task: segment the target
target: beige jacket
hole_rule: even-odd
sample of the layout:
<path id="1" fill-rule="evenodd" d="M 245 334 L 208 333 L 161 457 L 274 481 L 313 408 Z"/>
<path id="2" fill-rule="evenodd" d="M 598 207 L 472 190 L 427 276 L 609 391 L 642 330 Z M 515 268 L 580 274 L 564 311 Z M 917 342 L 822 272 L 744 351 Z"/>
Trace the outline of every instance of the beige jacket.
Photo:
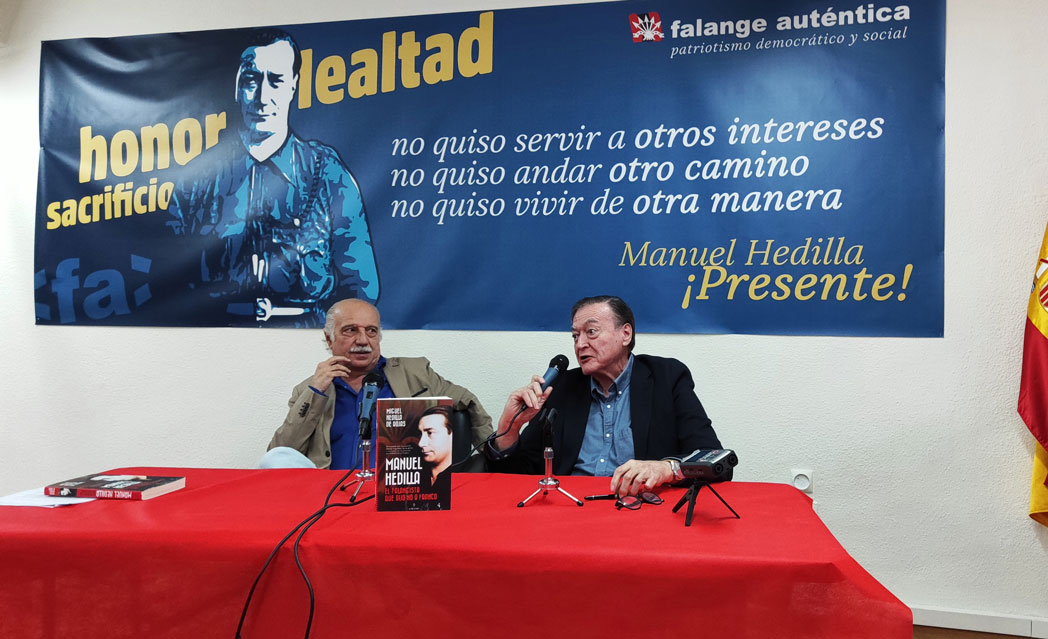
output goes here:
<path id="1" fill-rule="evenodd" d="M 330 468 L 331 458 L 330 432 L 334 416 L 335 402 L 334 385 L 329 389 L 326 397 L 316 393 L 309 388 L 311 377 L 304 380 L 293 389 L 289 403 L 289 411 L 283 423 L 276 431 L 269 444 L 269 449 L 279 446 L 294 448 L 305 455 L 321 469 Z M 472 441 L 475 446 L 483 442 L 492 432 L 492 421 L 475 395 L 466 389 L 447 381 L 431 369 L 429 361 L 423 357 L 401 358 L 387 358 L 384 372 L 395 397 L 430 396 L 446 396 L 452 398 L 456 409 L 468 411 L 471 421 Z"/>

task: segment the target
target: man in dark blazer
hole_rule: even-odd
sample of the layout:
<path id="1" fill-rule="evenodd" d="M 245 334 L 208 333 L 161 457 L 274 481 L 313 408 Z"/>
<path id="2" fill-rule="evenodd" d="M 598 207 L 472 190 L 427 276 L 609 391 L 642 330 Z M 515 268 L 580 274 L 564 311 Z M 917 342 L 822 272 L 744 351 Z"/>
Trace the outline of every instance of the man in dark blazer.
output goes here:
<path id="1" fill-rule="evenodd" d="M 611 491 L 629 495 L 682 478 L 677 460 L 695 450 L 720 448 L 720 443 L 696 394 L 689 369 L 679 360 L 631 353 L 635 344 L 634 314 L 622 299 L 608 295 L 581 299 L 572 309 L 572 334 L 578 367 L 563 373 L 543 392 L 541 377 L 535 375 L 529 385 L 511 393 L 497 426 L 498 437 L 492 442 L 490 467 L 496 471 L 540 474 L 544 471 L 543 448 L 550 443 L 554 451 L 554 475 L 580 474 L 612 476 Z M 550 409 L 557 410 L 548 430 L 542 426 Z M 521 427 L 531 420 L 535 425 L 521 431 Z"/>

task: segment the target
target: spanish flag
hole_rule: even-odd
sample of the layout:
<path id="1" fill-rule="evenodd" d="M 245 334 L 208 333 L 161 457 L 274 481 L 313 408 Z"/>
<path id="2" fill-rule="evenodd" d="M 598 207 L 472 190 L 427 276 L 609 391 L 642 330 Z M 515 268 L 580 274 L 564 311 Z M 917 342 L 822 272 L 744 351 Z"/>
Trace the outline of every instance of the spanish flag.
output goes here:
<path id="1" fill-rule="evenodd" d="M 1048 451 L 1048 350 L 1048 229 L 1046 229 L 1040 252 L 1028 305 L 1028 315 L 1026 323 L 1020 389 L 1018 403 L 1018 412 L 1037 441 L 1034 459 L 1029 513 L 1031 518 L 1048 527 Z"/>

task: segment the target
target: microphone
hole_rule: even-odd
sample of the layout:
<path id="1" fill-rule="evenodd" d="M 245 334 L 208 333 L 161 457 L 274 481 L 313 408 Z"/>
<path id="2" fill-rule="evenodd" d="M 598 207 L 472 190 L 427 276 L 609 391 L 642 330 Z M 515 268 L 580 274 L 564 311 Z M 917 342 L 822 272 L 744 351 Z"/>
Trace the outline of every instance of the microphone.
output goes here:
<path id="1" fill-rule="evenodd" d="M 549 368 L 543 376 L 543 382 L 541 386 L 541 390 L 545 391 L 548 386 L 555 380 L 557 376 L 565 371 L 569 364 L 567 357 L 563 354 L 559 354 L 550 361 Z"/>
<path id="2" fill-rule="evenodd" d="M 550 361 L 550 367 L 542 377 L 541 391 L 545 391 L 558 375 L 566 370 L 569 364 L 567 357 L 563 354 L 559 354 Z M 509 425 L 506 430 L 499 432 L 494 432 L 489 436 L 488 441 L 492 441 L 506 434 L 515 422 L 524 412 L 527 408 L 526 404 L 522 404 L 519 409 L 510 420 Z M 536 422 L 536 418 L 544 418 L 547 411 L 545 408 L 540 410 L 532 420 Z"/>
<path id="3" fill-rule="evenodd" d="M 371 436 L 371 419 L 375 409 L 376 401 L 379 389 L 383 382 L 383 377 L 380 373 L 372 372 L 367 375 L 364 379 L 358 399 L 358 410 L 359 436 L 361 440 L 370 440 Z"/>

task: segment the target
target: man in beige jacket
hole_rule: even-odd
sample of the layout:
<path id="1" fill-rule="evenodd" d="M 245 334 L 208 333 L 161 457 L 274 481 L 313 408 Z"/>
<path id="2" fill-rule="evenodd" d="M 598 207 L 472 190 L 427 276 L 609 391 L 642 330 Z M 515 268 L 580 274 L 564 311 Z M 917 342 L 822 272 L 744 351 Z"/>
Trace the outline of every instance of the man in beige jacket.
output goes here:
<path id="1" fill-rule="evenodd" d="M 260 467 L 310 467 L 340 469 L 359 468 L 357 400 L 365 376 L 375 371 L 384 378 L 377 397 L 447 396 L 452 398 L 455 409 L 468 411 L 471 423 L 471 440 L 476 447 L 491 434 L 492 420 L 473 393 L 450 382 L 432 370 L 427 358 L 383 358 L 380 351 L 381 333 L 380 316 L 376 307 L 364 300 L 348 299 L 334 304 L 327 313 L 323 336 L 332 356 L 318 364 L 313 375 L 300 383 L 292 390 L 287 417 L 275 433 Z"/>

